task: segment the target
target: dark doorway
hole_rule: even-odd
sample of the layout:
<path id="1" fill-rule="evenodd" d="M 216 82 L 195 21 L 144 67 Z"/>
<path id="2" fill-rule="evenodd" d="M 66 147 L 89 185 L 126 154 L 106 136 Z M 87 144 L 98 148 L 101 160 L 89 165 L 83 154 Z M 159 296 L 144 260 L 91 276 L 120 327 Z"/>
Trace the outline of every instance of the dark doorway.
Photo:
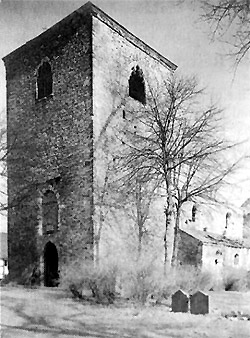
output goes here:
<path id="1" fill-rule="evenodd" d="M 44 285 L 48 287 L 55 287 L 59 285 L 59 281 L 58 262 L 58 253 L 56 247 L 53 243 L 49 242 L 48 242 L 45 247 L 44 252 Z"/>

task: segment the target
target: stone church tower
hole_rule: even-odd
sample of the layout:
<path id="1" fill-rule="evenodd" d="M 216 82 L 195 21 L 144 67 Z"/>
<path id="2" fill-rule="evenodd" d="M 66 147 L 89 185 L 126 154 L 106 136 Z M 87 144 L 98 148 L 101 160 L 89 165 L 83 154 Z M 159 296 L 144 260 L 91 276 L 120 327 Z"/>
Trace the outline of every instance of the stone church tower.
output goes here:
<path id="1" fill-rule="evenodd" d="M 146 103 L 147 83 L 161 76 L 165 77 L 176 69 L 175 65 L 136 37 L 90 2 L 80 8 L 46 31 L 9 54 L 4 59 L 6 69 L 7 89 L 8 195 L 9 208 L 8 217 L 8 237 L 10 278 L 16 280 L 26 271 L 31 271 L 37 265 L 44 273 L 44 284 L 49 287 L 64 263 L 76 259 L 93 259 L 93 240 L 95 224 L 95 184 L 102 176 L 103 163 L 101 154 L 102 150 L 98 149 L 102 136 L 111 120 L 116 118 L 117 124 L 125 118 L 124 105 L 128 102 Z"/>

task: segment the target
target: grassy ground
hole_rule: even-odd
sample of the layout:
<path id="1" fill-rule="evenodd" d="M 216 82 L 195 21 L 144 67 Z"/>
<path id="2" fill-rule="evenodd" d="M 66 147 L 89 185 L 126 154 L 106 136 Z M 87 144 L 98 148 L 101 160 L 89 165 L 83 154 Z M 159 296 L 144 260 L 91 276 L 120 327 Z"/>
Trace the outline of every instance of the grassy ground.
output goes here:
<path id="1" fill-rule="evenodd" d="M 73 299 L 60 289 L 27 289 L 7 286 L 1 288 L 1 338 L 13 337 L 28 338 L 44 338 L 61 337 L 65 338 L 82 337 L 119 338 L 125 337 L 180 338 L 186 337 L 195 338 L 244 338 L 250 338 L 250 321 L 233 318 L 226 318 L 221 315 L 235 311 L 241 311 L 250 314 L 250 293 L 225 292 L 219 293 L 210 293 L 210 314 L 204 316 L 178 313 L 171 313 L 168 306 L 141 307 L 134 304 L 121 303 L 109 306 L 91 305 Z"/>

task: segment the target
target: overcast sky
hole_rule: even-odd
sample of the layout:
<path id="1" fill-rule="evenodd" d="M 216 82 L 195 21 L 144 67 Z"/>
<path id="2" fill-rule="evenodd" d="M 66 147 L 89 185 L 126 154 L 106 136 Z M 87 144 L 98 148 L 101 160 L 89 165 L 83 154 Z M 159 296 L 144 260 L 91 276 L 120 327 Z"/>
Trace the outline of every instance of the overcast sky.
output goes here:
<path id="1" fill-rule="evenodd" d="M 202 86 L 206 86 L 208 91 L 213 99 L 220 103 L 225 110 L 225 130 L 230 137 L 235 140 L 241 140 L 250 138 L 250 78 L 249 55 L 243 60 L 238 69 L 235 78 L 232 59 L 226 57 L 227 46 L 219 41 L 211 42 L 209 38 L 209 30 L 207 25 L 199 20 L 201 12 L 196 2 L 192 0 L 180 1 L 171 0 L 159 1 L 116 0 L 112 1 L 106 0 L 96 0 L 92 2 L 141 39 L 173 62 L 178 65 L 178 72 L 187 75 L 193 74 L 197 76 Z M 64 1 L 59 0 L 49 1 L 38 1 L 34 0 L 24 1 L 0 0 L 0 54 L 1 58 L 27 41 L 33 38 L 85 3 L 86 1 L 76 1 L 72 0 Z M 0 66 L 0 109 L 5 108 L 5 70 L 2 60 Z M 250 183 L 244 183 L 233 196 L 237 196 L 235 201 L 239 206 L 250 194 Z M 242 146 L 242 152 L 250 151 L 250 140 L 246 145 Z"/>

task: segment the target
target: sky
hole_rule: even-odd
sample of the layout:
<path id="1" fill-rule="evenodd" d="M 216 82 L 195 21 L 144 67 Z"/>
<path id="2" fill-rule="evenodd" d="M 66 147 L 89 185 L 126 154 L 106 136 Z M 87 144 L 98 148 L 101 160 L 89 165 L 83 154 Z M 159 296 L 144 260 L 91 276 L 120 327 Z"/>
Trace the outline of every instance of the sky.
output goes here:
<path id="1" fill-rule="evenodd" d="M 201 10 L 194 0 L 166 0 L 162 1 L 146 0 L 93 0 L 92 2 L 138 37 L 174 63 L 178 65 L 177 73 L 184 75 L 196 75 L 202 87 L 206 87 L 207 92 L 215 102 L 225 109 L 223 113 L 225 134 L 233 141 L 246 141 L 241 147 L 237 155 L 250 153 L 250 78 L 249 55 L 242 61 L 235 74 L 233 59 L 227 56 L 228 45 L 217 40 L 211 41 L 209 26 L 200 19 Z M 81 1 L 67 0 L 42 1 L 34 0 L 24 1 L 0 0 L 0 59 L 29 40 L 33 38 L 84 4 L 85 0 Z M 239 175 L 237 180 L 242 182 L 234 186 L 228 193 L 233 202 L 239 206 L 250 196 L 250 167 L 248 163 L 245 169 Z M 5 75 L 4 63 L 0 60 L 0 112 L 6 107 Z"/>

